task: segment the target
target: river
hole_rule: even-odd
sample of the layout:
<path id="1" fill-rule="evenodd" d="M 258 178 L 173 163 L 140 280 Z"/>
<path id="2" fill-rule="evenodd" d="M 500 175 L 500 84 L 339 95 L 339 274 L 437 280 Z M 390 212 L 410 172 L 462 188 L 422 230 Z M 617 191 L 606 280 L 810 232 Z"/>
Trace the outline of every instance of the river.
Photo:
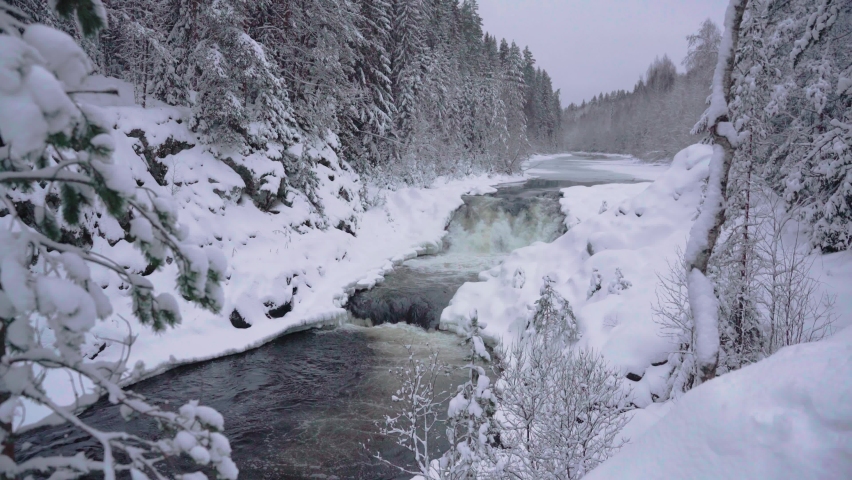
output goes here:
<path id="1" fill-rule="evenodd" d="M 434 351 L 452 372 L 441 378 L 440 388 L 449 392 L 465 379 L 460 367 L 469 351 L 456 335 L 435 331 L 441 312 L 464 281 L 477 281 L 479 273 L 498 264 L 511 251 L 537 241 L 552 241 L 565 231 L 559 204 L 559 189 L 572 185 L 635 181 L 629 166 L 616 173 L 592 168 L 616 160 L 566 155 L 532 163 L 530 172 L 539 177 L 521 184 L 502 185 L 495 194 L 468 197 L 449 223 L 442 253 L 408 260 L 372 290 L 354 293 L 347 306 L 354 324 L 331 330 L 315 330 L 287 335 L 249 352 L 177 368 L 131 387 L 156 402 L 179 404 L 193 398 L 220 411 L 226 419 L 226 429 L 242 479 L 380 479 L 411 478 L 374 459 L 376 453 L 401 466 L 412 460 L 390 440 L 379 435 L 377 423 L 394 409 L 391 397 L 398 384 L 392 370 L 408 361 L 410 345 L 416 358 L 426 358 Z M 30 443 L 22 453 L 23 458 L 46 453 L 74 454 L 82 449 L 99 458 L 96 444 L 70 427 L 39 429 L 24 435 L 19 444 Z M 80 416 L 95 427 L 103 429 L 128 429 L 142 434 L 155 432 L 153 424 L 123 421 L 115 408 L 103 400 Z M 448 446 L 436 441 L 433 454 L 438 454 Z"/>

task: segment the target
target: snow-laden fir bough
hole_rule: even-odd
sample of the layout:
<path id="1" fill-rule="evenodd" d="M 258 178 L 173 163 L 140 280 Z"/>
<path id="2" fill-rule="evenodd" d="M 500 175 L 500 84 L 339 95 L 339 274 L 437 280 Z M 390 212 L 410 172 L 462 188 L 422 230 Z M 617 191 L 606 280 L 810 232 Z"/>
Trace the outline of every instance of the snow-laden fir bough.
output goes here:
<path id="1" fill-rule="evenodd" d="M 73 478 L 98 472 L 109 480 L 128 473 L 134 479 L 170 477 L 180 472 L 164 471 L 164 459 L 185 454 L 198 466 L 223 478 L 236 479 L 238 471 L 232 460 L 221 414 L 193 400 L 174 411 L 156 405 L 121 385 L 139 376 L 142 366 L 125 364 L 134 336 L 112 340 L 125 346 L 122 357 L 110 362 L 88 359 L 82 350 L 96 322 L 113 316 L 112 304 L 91 276 L 90 266 L 107 269 L 119 277 L 132 301 L 132 310 L 139 322 L 159 332 L 181 321 L 176 300 L 168 293 L 156 294 L 149 279 L 129 272 L 115 260 L 74 244 L 66 228 L 109 215 L 121 224 L 129 241 L 142 251 L 152 272 L 167 263 L 177 263 L 177 291 L 187 300 L 217 313 L 223 305 L 221 285 L 227 264 L 221 251 L 186 244 L 187 232 L 178 225 L 173 201 L 135 183 L 126 168 L 113 162 L 114 143 L 107 124 L 96 107 L 74 100 L 92 67 L 88 57 L 69 35 L 45 25 L 29 24 L 23 11 L 0 2 L 0 255 L 0 478 L 30 477 Z M 60 421 L 67 422 L 97 441 L 102 450 L 98 459 L 81 452 L 73 456 L 39 456 L 17 461 L 14 426 L 24 399 L 48 407 Z M 161 429 L 158 437 L 150 438 L 120 431 L 98 430 L 76 416 L 76 411 L 56 402 L 42 386 L 46 376 L 55 370 L 64 371 L 119 407 L 123 417 L 143 416 L 153 420 Z M 75 19 L 82 34 L 90 37 L 107 24 L 104 8 L 99 0 L 76 1 L 60 0 L 53 3 L 59 15 Z M 74 407 L 79 409 L 96 399 L 91 395 L 78 397 Z M 202 472 L 193 472 L 191 478 L 207 478 Z"/>

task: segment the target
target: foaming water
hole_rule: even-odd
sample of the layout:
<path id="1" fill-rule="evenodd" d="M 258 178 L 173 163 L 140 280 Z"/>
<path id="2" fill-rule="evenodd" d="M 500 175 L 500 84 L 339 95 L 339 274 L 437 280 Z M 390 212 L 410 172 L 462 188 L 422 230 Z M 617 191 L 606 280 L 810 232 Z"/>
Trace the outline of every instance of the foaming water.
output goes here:
<path id="1" fill-rule="evenodd" d="M 505 254 L 537 241 L 552 241 L 564 232 L 563 216 L 560 209 L 558 192 L 529 198 L 522 196 L 485 196 L 467 197 L 464 204 L 455 213 L 449 225 L 445 243 L 449 254 L 459 254 L 492 256 L 496 254 Z"/>
<path id="2" fill-rule="evenodd" d="M 492 195 L 464 197 L 464 203 L 454 214 L 448 226 L 442 253 L 410 260 L 386 276 L 385 281 L 369 290 L 358 292 L 351 297 L 346 307 L 352 315 L 371 324 L 403 322 L 418 325 L 426 329 L 436 329 L 442 311 L 449 303 L 456 291 L 463 283 L 479 280 L 479 274 L 499 264 L 511 251 L 538 241 L 551 242 L 565 231 L 564 218 L 559 205 L 560 194 L 549 185 L 530 187 L 514 187 L 504 188 Z"/>

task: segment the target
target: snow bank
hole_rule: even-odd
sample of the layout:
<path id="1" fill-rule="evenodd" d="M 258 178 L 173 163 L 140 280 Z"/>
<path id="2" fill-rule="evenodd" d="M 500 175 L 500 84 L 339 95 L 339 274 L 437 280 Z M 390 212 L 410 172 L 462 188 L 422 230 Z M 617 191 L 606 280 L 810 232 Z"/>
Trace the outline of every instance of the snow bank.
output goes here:
<path id="1" fill-rule="evenodd" d="M 534 302 L 538 299 L 543 277 L 548 276 L 555 280 L 554 288 L 570 302 L 578 316 L 582 335 L 580 346 L 600 351 L 608 361 L 625 373 L 643 378 L 633 385 L 635 404 L 646 407 L 664 386 L 664 369 L 652 365 L 664 361 L 674 346 L 653 321 L 652 306 L 658 281 L 656 274 L 667 270 L 667 263 L 676 261 L 678 249 L 683 248 L 702 197 L 702 183 L 707 176 L 711 147 L 695 144 L 676 155 L 671 166 L 652 183 L 632 184 L 613 184 L 563 189 L 562 205 L 569 231 L 551 244 L 539 243 L 514 251 L 502 264 L 480 275 L 481 282 L 464 284 L 441 315 L 441 328 L 461 333 L 469 327 L 470 311 L 476 310 L 481 323 L 485 324 L 484 336 L 492 345 L 511 342 L 533 314 Z M 522 276 L 527 280 L 520 284 L 512 279 Z M 622 272 L 624 278 L 619 278 L 616 268 Z"/>
<path id="2" fill-rule="evenodd" d="M 462 203 L 462 194 L 489 192 L 490 185 L 518 178 L 480 177 L 450 181 L 440 178 L 431 188 L 376 192 L 371 197 L 385 198 L 382 205 L 364 211 L 359 193 L 363 189 L 359 177 L 326 145 L 296 145 L 297 153 L 314 157 L 317 186 L 315 200 L 295 191 L 287 193 L 290 206 L 280 205 L 271 212 L 262 212 L 249 197 L 242 176 L 220 159 L 226 155 L 200 143 L 187 126 L 187 111 L 170 107 L 144 108 L 123 105 L 123 100 L 102 106 L 115 130 L 116 162 L 130 166 L 135 182 L 173 199 L 182 224 L 188 227 L 189 239 L 199 247 L 221 249 L 228 261 L 227 279 L 224 283 L 225 307 L 218 316 L 178 298 L 183 323 L 159 335 L 134 320 L 124 284 L 113 272 L 93 266 L 93 276 L 113 303 L 117 315 L 96 325 L 89 341 L 90 355 L 100 360 L 118 359 L 122 353 L 122 345 L 109 339 L 122 339 L 130 330 L 137 338 L 129 357 L 129 365 L 144 361 L 146 375 L 152 375 L 181 364 L 221 356 L 251 349 L 285 333 L 346 320 L 344 305 L 350 293 L 377 284 L 394 265 L 423 253 L 437 251 L 451 215 Z M 123 231 L 115 221 L 105 216 L 88 220 L 94 242 L 93 251 L 108 256 L 134 273 L 146 274 L 147 261 L 124 238 Z M 273 160 L 277 152 L 238 157 L 235 164 L 247 166 L 255 177 L 277 178 L 283 175 L 282 162 Z M 88 389 L 87 385 L 71 387 L 68 377 L 58 371 L 45 382 L 52 398 L 60 404 L 73 404 L 75 392 Z M 175 292 L 175 264 L 146 276 L 162 292 Z M 50 411 L 40 406 L 27 404 L 23 426 L 43 419 Z M 114 88 L 127 95 L 123 85 L 100 82 L 96 86 Z M 160 177 L 151 162 L 168 167 Z"/>
<path id="3" fill-rule="evenodd" d="M 847 329 L 822 342 L 786 348 L 766 360 L 711 381 L 673 401 L 655 403 L 666 392 L 667 355 L 677 347 L 653 320 L 652 305 L 656 302 L 657 274 L 665 274 L 684 248 L 702 200 L 704 182 L 708 175 L 711 147 L 696 144 L 678 153 L 669 169 L 650 183 L 565 188 L 561 202 L 569 231 L 551 244 L 537 244 L 514 251 L 503 264 L 479 275 L 481 282 L 464 284 L 441 315 L 441 327 L 461 334 L 469 328 L 470 312 L 476 311 L 486 339 L 491 345 L 511 343 L 533 315 L 544 275 L 555 279 L 554 288 L 573 305 L 581 331 L 580 347 L 595 349 L 624 374 L 638 409 L 629 412 L 630 420 L 620 435 L 631 443 L 621 453 L 589 475 L 589 479 L 752 478 L 845 478 L 852 469 L 852 317 L 852 251 L 815 256 L 811 275 L 822 281 L 821 291 L 835 296 L 836 327 Z"/>
<path id="4" fill-rule="evenodd" d="M 731 478 L 760 479 L 804 478 L 811 479 L 847 479 L 852 468 L 852 329 L 847 328 L 825 341 L 786 347 L 767 359 L 707 382 L 682 396 L 669 413 L 644 435 L 627 446 L 618 454 L 585 477 L 589 480 L 614 479 Z"/>

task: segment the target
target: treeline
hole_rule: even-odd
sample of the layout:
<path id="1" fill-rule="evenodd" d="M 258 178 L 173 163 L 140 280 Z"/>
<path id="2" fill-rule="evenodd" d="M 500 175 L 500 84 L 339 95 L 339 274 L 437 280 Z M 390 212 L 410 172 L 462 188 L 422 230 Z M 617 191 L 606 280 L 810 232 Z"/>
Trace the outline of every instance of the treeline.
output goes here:
<path id="1" fill-rule="evenodd" d="M 690 133 L 690 129 L 704 109 L 721 36 L 719 27 L 707 19 L 696 34 L 688 36 L 689 52 L 684 62 L 686 73 L 678 73 L 676 67 L 668 57 L 657 58 L 649 67 L 646 74 L 631 91 L 621 90 L 596 95 L 591 101 L 577 105 L 573 103 L 565 109 L 563 117 L 563 145 L 567 150 L 621 153 L 631 154 L 644 159 L 671 159 L 679 150 L 697 141 Z"/>
<path id="2" fill-rule="evenodd" d="M 102 74 L 123 79 L 135 85 L 137 102 L 145 106 L 157 102 L 192 107 L 192 128 L 210 142 L 242 152 L 277 151 L 270 146 L 330 140 L 330 133 L 339 137 L 338 151 L 362 173 L 381 183 L 422 183 L 437 175 L 513 169 L 532 151 L 556 148 L 562 106 L 546 72 L 536 68 L 532 52 L 484 33 L 475 0 L 266 0 L 112 0 L 104 3 L 108 24 L 96 40 L 84 39 L 82 43 Z M 59 21 L 43 0 L 16 0 L 11 2 L 36 21 L 76 33 L 73 23 Z M 310 159 L 284 158 L 289 177 L 305 177 Z M 310 181 L 305 179 L 298 188 L 308 188 Z"/>

